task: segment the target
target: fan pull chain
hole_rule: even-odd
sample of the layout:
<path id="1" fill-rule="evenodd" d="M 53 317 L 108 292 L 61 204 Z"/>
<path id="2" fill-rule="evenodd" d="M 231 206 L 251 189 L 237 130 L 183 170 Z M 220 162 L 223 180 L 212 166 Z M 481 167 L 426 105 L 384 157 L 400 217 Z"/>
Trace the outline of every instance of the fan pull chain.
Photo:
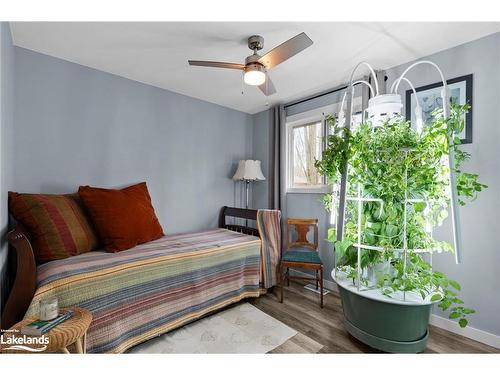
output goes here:
<path id="1" fill-rule="evenodd" d="M 266 71 L 266 82 L 265 80 L 266 88 L 266 99 L 269 92 L 269 76 L 267 70 Z M 269 103 L 267 99 L 265 104 L 267 108 L 269 105 Z"/>
<path id="2" fill-rule="evenodd" d="M 244 79 L 244 72 L 242 73 L 241 84 L 241 95 L 244 95 L 244 86 L 245 88 Z"/>

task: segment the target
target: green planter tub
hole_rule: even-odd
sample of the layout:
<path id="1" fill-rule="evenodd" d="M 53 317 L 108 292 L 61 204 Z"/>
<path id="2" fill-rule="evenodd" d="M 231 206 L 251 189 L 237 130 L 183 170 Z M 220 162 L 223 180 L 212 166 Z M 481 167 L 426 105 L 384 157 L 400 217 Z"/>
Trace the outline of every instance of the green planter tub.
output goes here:
<path id="1" fill-rule="evenodd" d="M 391 298 L 384 295 L 377 289 L 362 287 L 359 292 L 356 286 L 342 275 L 332 273 L 332 277 L 338 286 L 344 313 L 346 330 L 355 338 L 371 347 L 385 352 L 396 353 L 418 353 L 424 351 L 428 337 L 428 325 L 433 302 L 422 300 L 419 296 L 409 293 Z"/>

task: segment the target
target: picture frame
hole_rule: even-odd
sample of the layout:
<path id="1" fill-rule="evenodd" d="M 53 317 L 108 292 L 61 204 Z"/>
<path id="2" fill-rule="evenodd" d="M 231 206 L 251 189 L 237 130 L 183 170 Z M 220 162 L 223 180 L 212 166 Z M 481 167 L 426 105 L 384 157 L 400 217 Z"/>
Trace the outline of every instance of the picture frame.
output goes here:
<path id="1" fill-rule="evenodd" d="M 450 101 L 455 100 L 460 104 L 469 103 L 471 107 L 465 117 L 465 124 L 463 132 L 459 135 L 461 144 L 468 144 L 472 143 L 473 95 L 473 73 L 455 78 L 446 81 L 448 86 Z M 432 111 L 436 108 L 442 106 L 441 94 L 442 82 L 438 82 L 433 84 L 422 86 L 415 89 L 422 107 L 424 124 L 428 123 Z M 406 119 L 415 125 L 415 107 L 416 105 L 415 96 L 412 89 L 406 91 L 405 105 L 406 113 Z"/>

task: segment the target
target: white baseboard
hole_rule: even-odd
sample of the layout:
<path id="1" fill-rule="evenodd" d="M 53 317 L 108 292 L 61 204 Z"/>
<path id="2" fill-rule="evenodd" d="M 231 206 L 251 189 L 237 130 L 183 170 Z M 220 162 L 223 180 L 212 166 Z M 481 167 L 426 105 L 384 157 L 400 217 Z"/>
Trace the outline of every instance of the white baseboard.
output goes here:
<path id="1" fill-rule="evenodd" d="M 462 328 L 456 322 L 442 317 L 435 314 L 431 314 L 429 323 L 434 326 L 440 328 L 485 344 L 496 348 L 500 349 L 500 336 L 488 332 L 469 326 Z M 338 292 L 337 284 L 332 281 L 324 279 L 323 283 L 325 288 L 331 291 Z M 290 269 L 290 274 L 298 276 L 311 276 L 311 275 L 301 271 Z"/>
<path id="2" fill-rule="evenodd" d="M 431 314 L 430 320 L 430 324 L 437 327 L 441 328 L 454 333 L 474 340 L 491 346 L 500 349 L 500 336 L 491 333 L 469 326 L 462 328 L 458 325 L 456 321 L 453 321 L 435 314 Z"/>

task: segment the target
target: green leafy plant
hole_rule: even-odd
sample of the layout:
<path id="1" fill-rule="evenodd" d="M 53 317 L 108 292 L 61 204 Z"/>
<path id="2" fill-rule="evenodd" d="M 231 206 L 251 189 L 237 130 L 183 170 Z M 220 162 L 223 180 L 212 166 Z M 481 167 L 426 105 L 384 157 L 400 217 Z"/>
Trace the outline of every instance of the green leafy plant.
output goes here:
<path id="1" fill-rule="evenodd" d="M 335 229 L 329 229 L 327 240 L 334 244 L 338 268 L 346 273 L 348 278 L 355 280 L 357 276 L 357 264 L 358 220 L 361 224 L 361 244 L 384 251 L 363 248 L 361 254 L 360 267 L 366 269 L 385 263 L 387 269 L 377 275 L 376 284 L 385 295 L 390 296 L 399 291 L 417 293 L 433 302 L 438 301 L 441 309 L 450 311 L 449 317 L 458 321 L 461 327 L 467 326 L 467 315 L 475 311 L 463 306 L 463 301 L 458 298 L 459 283 L 434 270 L 424 258 L 422 250 L 454 251 L 450 243 L 434 240 L 430 234 L 432 228 L 440 226 L 447 217 L 450 204 L 449 193 L 449 167 L 446 161 L 451 148 L 455 155 L 454 168 L 460 205 L 475 198 L 487 186 L 479 182 L 477 174 L 465 172 L 460 166 L 471 156 L 459 148 L 460 140 L 456 135 L 464 129 L 464 115 L 470 108 L 468 104 L 460 105 L 452 104 L 450 118 L 445 118 L 440 110 L 433 111 L 433 121 L 419 133 L 412 128 L 410 123 L 399 117 L 388 120 L 379 127 L 372 127 L 370 123 L 364 123 L 352 131 L 337 125 L 334 117 L 328 118 L 330 132 L 326 139 L 327 146 L 320 160 L 316 160 L 315 166 L 320 174 L 325 176 L 330 183 L 338 183 L 347 165 L 348 182 L 347 194 L 354 197 L 361 191 L 364 198 L 376 198 L 376 200 L 363 202 L 359 219 L 357 202 L 348 201 L 346 205 L 346 217 L 343 241 L 337 241 Z M 336 209 L 334 196 L 331 192 L 323 197 L 323 203 L 328 210 Z M 408 249 L 404 257 L 400 251 L 403 247 Z"/>

